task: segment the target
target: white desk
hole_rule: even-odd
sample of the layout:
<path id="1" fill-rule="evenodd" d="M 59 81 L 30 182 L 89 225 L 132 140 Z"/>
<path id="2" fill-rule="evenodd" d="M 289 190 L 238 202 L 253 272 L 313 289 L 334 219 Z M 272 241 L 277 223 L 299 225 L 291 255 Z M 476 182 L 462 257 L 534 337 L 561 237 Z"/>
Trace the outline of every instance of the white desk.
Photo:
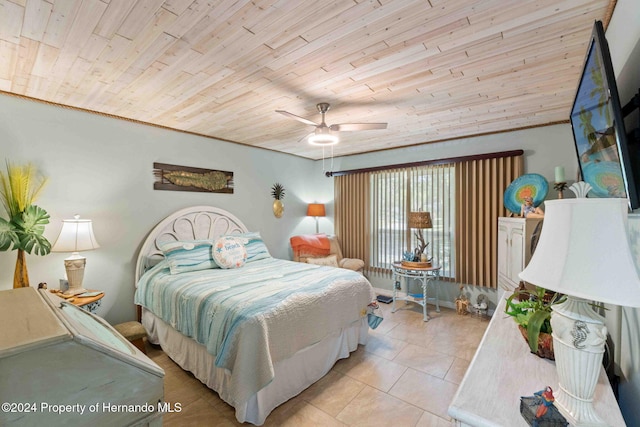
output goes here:
<path id="1" fill-rule="evenodd" d="M 527 423 L 520 413 L 520 396 L 529 396 L 549 385 L 554 390 L 558 390 L 558 383 L 555 362 L 531 354 L 513 319 L 504 314 L 505 299 L 501 296 L 496 310 L 474 357 L 449 407 L 448 412 L 456 426 L 507 427 L 528 427 Z M 594 404 L 595 410 L 608 425 L 613 427 L 626 426 L 603 368 L 602 369 L 595 393 Z"/>
<path id="2" fill-rule="evenodd" d="M 396 300 L 402 300 L 406 302 L 411 302 L 419 304 L 423 307 L 423 319 L 425 322 L 429 320 L 427 313 L 427 300 L 434 300 L 436 305 L 436 311 L 439 312 L 439 299 L 437 283 L 435 283 L 435 297 L 427 297 L 428 284 L 438 279 L 441 266 L 434 266 L 426 268 L 419 268 L 405 267 L 400 263 L 392 263 L 394 287 L 393 295 L 392 312 L 396 312 Z M 412 294 L 410 279 L 418 280 L 421 284 L 422 294 Z M 402 297 L 398 296 L 399 286 L 401 287 L 402 279 L 406 282 L 406 296 Z"/>

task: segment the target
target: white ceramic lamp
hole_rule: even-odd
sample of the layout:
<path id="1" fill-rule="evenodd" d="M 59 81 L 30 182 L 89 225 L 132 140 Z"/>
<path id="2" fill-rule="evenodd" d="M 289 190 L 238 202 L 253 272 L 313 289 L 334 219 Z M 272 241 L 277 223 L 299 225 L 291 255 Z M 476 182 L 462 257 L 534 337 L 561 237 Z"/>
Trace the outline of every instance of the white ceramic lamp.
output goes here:
<path id="1" fill-rule="evenodd" d="M 85 219 L 80 219 L 79 215 L 75 215 L 74 219 L 63 220 L 63 225 L 59 235 L 52 248 L 52 252 L 72 252 L 71 256 L 65 259 L 65 267 L 69 288 L 64 293 L 68 295 L 76 295 L 86 292 L 82 285 L 86 262 L 86 258 L 80 255 L 79 252 L 96 249 L 99 245 L 96 240 L 93 232 L 91 220 Z"/>
<path id="2" fill-rule="evenodd" d="M 555 405 L 572 426 L 593 426 L 606 425 L 593 409 L 593 397 L 600 372 L 607 335 L 603 317 L 594 311 L 591 301 L 623 306 L 640 307 L 640 282 L 629 246 L 627 234 L 627 200 L 612 198 L 593 199 L 578 198 L 546 201 L 545 217 L 541 234 L 536 250 L 528 265 L 518 277 L 527 282 L 568 296 L 566 302 L 553 307 L 551 321 L 555 357 L 559 386 L 555 393 Z"/>

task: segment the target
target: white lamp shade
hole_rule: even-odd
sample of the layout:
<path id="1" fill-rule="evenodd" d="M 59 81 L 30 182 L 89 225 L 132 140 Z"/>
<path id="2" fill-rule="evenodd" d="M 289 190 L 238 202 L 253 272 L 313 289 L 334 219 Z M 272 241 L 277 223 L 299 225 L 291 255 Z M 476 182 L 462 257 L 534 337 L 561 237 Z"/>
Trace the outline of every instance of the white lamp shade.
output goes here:
<path id="1" fill-rule="evenodd" d="M 640 307 L 640 280 L 633 260 L 628 241 L 627 222 L 627 200 L 616 198 L 591 199 L 577 198 L 545 201 L 545 215 L 540 238 L 534 253 L 529 263 L 519 276 L 522 280 L 543 288 L 584 299 L 623 306 Z"/>
<path id="2" fill-rule="evenodd" d="M 52 248 L 52 252 L 74 252 L 85 251 L 99 248 L 99 245 L 94 236 L 92 225 L 92 221 L 87 219 L 81 219 L 76 215 L 75 219 L 63 220 L 63 225 L 59 235 Z"/>

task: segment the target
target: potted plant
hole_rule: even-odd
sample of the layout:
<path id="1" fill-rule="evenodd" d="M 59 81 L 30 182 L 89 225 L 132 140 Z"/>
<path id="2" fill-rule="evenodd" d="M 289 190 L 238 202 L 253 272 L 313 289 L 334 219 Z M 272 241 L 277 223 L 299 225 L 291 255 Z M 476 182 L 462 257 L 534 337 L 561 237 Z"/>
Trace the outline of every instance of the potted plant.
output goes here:
<path id="1" fill-rule="evenodd" d="M 538 287 L 531 291 L 522 287 L 517 290 L 506 300 L 505 313 L 513 317 L 526 341 L 528 342 L 531 352 L 538 355 L 538 356 L 554 360 L 553 349 L 553 344 L 551 334 L 552 331 L 550 321 L 552 305 L 560 303 L 564 301 L 565 297 L 555 293 L 549 293 L 544 288 Z"/>
<path id="2" fill-rule="evenodd" d="M 36 168 L 30 164 L 19 166 L 6 162 L 6 173 L 0 171 L 0 198 L 8 215 L 8 219 L 0 218 L 0 251 L 18 250 L 18 255 L 14 277 L 14 288 L 29 286 L 28 274 L 26 269 L 25 252 L 29 254 L 33 252 L 37 255 L 45 255 L 51 252 L 51 244 L 43 235 L 45 225 L 49 223 L 49 214 L 43 209 L 33 204 L 47 180 L 36 173 Z"/>

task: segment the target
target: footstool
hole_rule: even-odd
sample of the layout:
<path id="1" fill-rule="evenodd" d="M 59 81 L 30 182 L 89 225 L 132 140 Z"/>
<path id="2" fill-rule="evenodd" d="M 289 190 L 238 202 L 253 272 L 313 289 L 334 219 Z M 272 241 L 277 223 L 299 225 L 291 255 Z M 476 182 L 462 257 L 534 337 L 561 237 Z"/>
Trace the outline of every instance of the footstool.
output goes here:
<path id="1" fill-rule="evenodd" d="M 124 337 L 129 341 L 136 347 L 145 354 L 146 354 L 145 344 L 143 338 L 147 337 L 146 336 L 146 331 L 143 326 L 139 322 L 135 321 L 130 321 L 115 325 L 114 328 Z"/>

